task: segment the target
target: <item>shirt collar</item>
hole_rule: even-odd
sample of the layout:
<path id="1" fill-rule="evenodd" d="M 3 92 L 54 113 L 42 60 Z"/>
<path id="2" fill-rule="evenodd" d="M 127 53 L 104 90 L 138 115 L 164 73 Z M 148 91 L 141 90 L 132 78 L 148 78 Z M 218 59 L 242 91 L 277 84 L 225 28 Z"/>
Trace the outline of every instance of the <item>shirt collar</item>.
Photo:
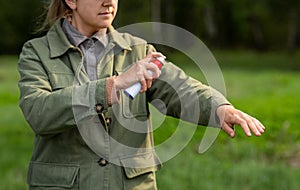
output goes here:
<path id="1" fill-rule="evenodd" d="M 63 19 L 60 19 L 55 23 L 53 27 L 51 27 L 47 35 L 48 40 L 50 48 L 50 51 L 51 57 L 55 57 L 60 56 L 65 53 L 68 49 L 74 47 L 75 43 L 70 41 L 72 40 L 67 38 L 69 37 L 65 36 L 67 35 L 62 28 L 66 19 L 62 18 Z M 126 41 L 123 33 L 120 33 L 111 26 L 108 28 L 109 42 L 110 43 L 112 43 L 118 46 L 123 49 L 129 50 L 130 51 L 132 50 L 130 44 Z"/>
<path id="2" fill-rule="evenodd" d="M 63 29 L 71 43 L 77 47 L 86 41 L 86 40 L 91 38 L 97 40 L 105 47 L 107 46 L 109 40 L 107 35 L 101 35 L 98 33 L 96 33 L 91 37 L 90 38 L 81 34 L 76 28 L 72 26 L 68 19 L 64 19 L 62 26 Z"/>
<path id="3" fill-rule="evenodd" d="M 85 36 L 78 32 L 71 24 L 68 20 L 67 18 L 63 20 L 62 28 L 70 42 L 75 46 L 77 47 L 87 39 L 89 38 Z"/>
<path id="4" fill-rule="evenodd" d="M 107 34 L 106 36 L 100 35 L 97 33 L 96 33 L 90 38 L 98 39 L 96 40 L 100 41 L 105 48 L 109 42 L 110 38 L 112 40 L 110 41 L 124 49 L 131 50 L 130 46 L 129 45 L 124 39 L 120 33 L 115 30 L 111 25 L 108 29 Z M 64 19 L 63 25 L 62 27 L 67 36 L 71 43 L 75 45 L 77 47 L 81 44 L 86 40 L 89 39 L 89 38 L 85 36 L 78 32 L 78 30 L 73 27 L 71 23 L 70 23 L 68 19 Z"/>

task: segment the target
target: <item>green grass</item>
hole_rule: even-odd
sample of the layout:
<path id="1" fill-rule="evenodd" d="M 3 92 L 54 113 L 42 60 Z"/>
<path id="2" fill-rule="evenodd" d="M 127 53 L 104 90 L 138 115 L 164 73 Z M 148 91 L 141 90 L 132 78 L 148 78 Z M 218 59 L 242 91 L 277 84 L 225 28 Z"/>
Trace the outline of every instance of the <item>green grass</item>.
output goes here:
<path id="1" fill-rule="evenodd" d="M 221 132 L 211 148 L 205 154 L 200 155 L 196 152 L 205 128 L 199 128 L 191 141 L 184 151 L 168 162 L 165 165 L 162 171 L 158 172 L 158 186 L 162 189 L 225 189 L 236 190 L 259 189 L 292 189 L 299 189 L 300 185 L 300 137 L 300 114 L 299 110 L 300 104 L 300 88 L 299 77 L 300 57 L 298 53 L 292 55 L 278 52 L 262 54 L 251 52 L 216 52 L 215 56 L 218 61 L 223 72 L 224 78 L 226 85 L 228 99 L 238 108 L 245 111 L 261 120 L 267 128 L 266 133 L 260 138 L 255 137 L 249 138 L 245 136 L 240 128 L 237 128 L 237 137 L 231 140 L 225 133 Z M 197 66 L 193 64 L 185 57 L 181 55 L 175 55 L 173 60 L 180 60 L 181 64 L 179 66 L 192 76 L 199 79 L 203 79 Z M 172 130 L 163 127 L 156 131 L 156 141 L 162 142 L 172 135 Z"/>
<path id="2" fill-rule="evenodd" d="M 211 148 L 204 155 L 197 155 L 196 150 L 205 129 L 198 129 L 193 139 L 187 148 L 176 157 L 165 164 L 164 169 L 158 173 L 158 182 L 160 189 L 166 189 L 173 184 L 172 189 L 226 189 L 234 190 L 253 189 L 270 189 L 274 190 L 289 189 L 298 189 L 300 186 L 300 168 L 300 151 L 299 147 L 300 143 L 300 129 L 298 128 L 300 123 L 300 115 L 299 110 L 300 104 L 299 100 L 300 94 L 299 73 L 286 71 L 285 72 L 272 70 L 266 71 L 225 70 L 223 74 L 226 82 L 228 98 L 235 106 L 258 118 L 264 123 L 267 128 L 266 133 L 260 138 L 255 137 L 249 138 L 244 135 L 241 129 L 237 128 L 238 135 L 235 139 L 231 139 L 221 132 Z"/>
<path id="3" fill-rule="evenodd" d="M 245 136 L 240 128 L 236 128 L 237 134 L 236 139 L 231 139 L 225 133 L 220 132 L 217 139 L 209 150 L 203 154 L 198 154 L 197 149 L 204 132 L 205 127 L 199 127 L 187 147 L 175 157 L 164 164 L 163 169 L 157 173 L 158 185 L 159 189 L 170 189 L 175 190 L 190 189 L 221 190 L 225 189 L 234 190 L 250 190 L 254 189 L 261 190 L 294 190 L 300 187 L 300 116 L 299 107 L 300 87 L 299 78 L 300 58 L 299 54 L 271 53 L 258 54 L 253 52 L 244 52 L 222 51 L 214 53 L 223 72 L 227 90 L 227 97 L 235 106 L 260 119 L 268 129 L 261 138 L 253 137 L 249 138 Z M 31 154 L 33 142 L 33 133 L 26 123 L 18 106 L 19 91 L 17 85 L 18 75 L 16 66 L 17 56 L 0 56 L 0 148 L 1 152 L 0 161 L 0 188 L 6 190 L 20 190 L 27 189 L 26 180 L 27 167 Z M 155 130 L 155 138 L 157 145 L 168 139 L 176 129 L 178 121 L 167 117 L 164 125 Z M 201 79 L 198 68 L 182 55 L 169 55 L 179 64 L 188 73 L 196 78 Z M 154 118 L 154 123 L 161 123 Z"/>
<path id="4" fill-rule="evenodd" d="M 0 148 L 1 152 L 0 161 L 0 185 L 1 189 L 6 190 L 6 189 L 11 190 L 15 189 L 17 190 L 26 189 L 26 176 L 28 161 L 29 161 L 32 149 L 33 135 L 25 121 L 18 106 L 19 90 L 18 92 L 17 81 L 19 77 L 17 70 L 17 57 L 13 56 L 1 56 L 0 59 L 0 120 Z"/>

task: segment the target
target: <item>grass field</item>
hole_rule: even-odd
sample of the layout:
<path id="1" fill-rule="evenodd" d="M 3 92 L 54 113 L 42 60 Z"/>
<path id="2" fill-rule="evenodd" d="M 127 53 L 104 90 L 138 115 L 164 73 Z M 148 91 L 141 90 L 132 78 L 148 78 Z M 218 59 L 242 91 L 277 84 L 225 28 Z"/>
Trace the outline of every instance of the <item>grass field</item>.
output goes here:
<path id="1" fill-rule="evenodd" d="M 238 127 L 237 136 L 234 140 L 221 131 L 217 139 L 209 150 L 201 155 L 196 152 L 205 129 L 204 127 L 199 127 L 186 148 L 175 157 L 164 164 L 163 169 L 157 173 L 159 189 L 166 190 L 166 189 L 179 190 L 187 189 L 196 190 L 200 189 L 211 190 L 225 189 L 234 190 L 297 190 L 300 186 L 300 103 L 299 99 L 300 95 L 300 54 L 291 55 L 283 53 L 267 53 L 261 54 L 250 52 L 244 52 L 223 51 L 214 53 L 223 72 L 227 90 L 227 97 L 235 106 L 260 119 L 267 128 L 265 134 L 259 138 L 255 137 L 247 138 Z M 16 66 L 17 56 L 0 56 L 0 148 L 1 152 L 0 161 L 0 189 L 7 190 L 21 190 L 26 189 L 26 173 L 31 154 L 33 141 L 33 134 L 23 118 L 22 114 L 17 104 L 19 95 L 17 85 L 18 75 Z M 170 118 L 165 121 L 165 125 L 155 131 L 155 140 L 160 143 L 167 139 L 173 132 L 178 121 Z M 186 72 L 196 78 L 200 78 L 194 64 L 189 64 L 185 57 L 174 54 L 173 59 L 182 67 Z"/>

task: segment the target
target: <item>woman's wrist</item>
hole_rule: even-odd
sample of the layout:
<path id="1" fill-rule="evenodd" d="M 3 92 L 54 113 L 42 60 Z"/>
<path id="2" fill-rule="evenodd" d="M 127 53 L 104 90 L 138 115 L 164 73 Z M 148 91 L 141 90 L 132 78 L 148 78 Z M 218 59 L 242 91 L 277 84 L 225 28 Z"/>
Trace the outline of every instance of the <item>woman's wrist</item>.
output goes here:
<path id="1" fill-rule="evenodd" d="M 111 76 L 113 77 L 109 77 L 106 81 L 106 95 L 107 103 L 110 107 L 111 106 L 114 104 L 119 103 L 120 99 L 120 95 L 119 90 L 116 86 L 116 84 L 115 84 L 117 76 Z"/>

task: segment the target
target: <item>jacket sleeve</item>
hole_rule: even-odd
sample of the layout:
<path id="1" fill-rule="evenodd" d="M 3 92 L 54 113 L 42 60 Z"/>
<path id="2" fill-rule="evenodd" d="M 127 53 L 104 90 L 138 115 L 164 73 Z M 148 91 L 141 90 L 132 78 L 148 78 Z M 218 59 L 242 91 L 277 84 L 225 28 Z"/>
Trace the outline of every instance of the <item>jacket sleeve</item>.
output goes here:
<path id="1" fill-rule="evenodd" d="M 106 79 L 103 79 L 75 86 L 71 84 L 54 90 L 50 82 L 49 75 L 44 66 L 37 52 L 31 43 L 26 43 L 24 46 L 19 59 L 18 66 L 18 70 L 20 74 L 19 86 L 20 92 L 20 100 L 19 104 L 27 121 L 35 133 L 35 134 L 40 135 L 54 134 L 62 132 L 70 128 L 75 127 L 76 119 L 74 116 L 74 107 L 84 107 L 82 116 L 91 114 L 96 115 L 95 106 L 99 101 L 104 108 L 107 107 L 106 96 L 105 92 L 106 86 Z M 74 97 L 75 92 L 76 90 L 76 97 Z"/>
<path id="2" fill-rule="evenodd" d="M 230 104 L 224 96 L 219 92 L 213 88 L 202 83 L 188 76 L 179 68 L 170 62 L 166 62 L 162 70 L 161 76 L 156 80 L 154 81 L 152 86 L 147 92 L 147 98 L 158 110 L 164 114 L 178 118 L 180 118 L 185 121 L 191 122 L 196 124 L 215 127 L 220 127 L 216 115 L 216 109 L 221 105 Z M 158 99 L 159 101 L 154 101 Z"/>

